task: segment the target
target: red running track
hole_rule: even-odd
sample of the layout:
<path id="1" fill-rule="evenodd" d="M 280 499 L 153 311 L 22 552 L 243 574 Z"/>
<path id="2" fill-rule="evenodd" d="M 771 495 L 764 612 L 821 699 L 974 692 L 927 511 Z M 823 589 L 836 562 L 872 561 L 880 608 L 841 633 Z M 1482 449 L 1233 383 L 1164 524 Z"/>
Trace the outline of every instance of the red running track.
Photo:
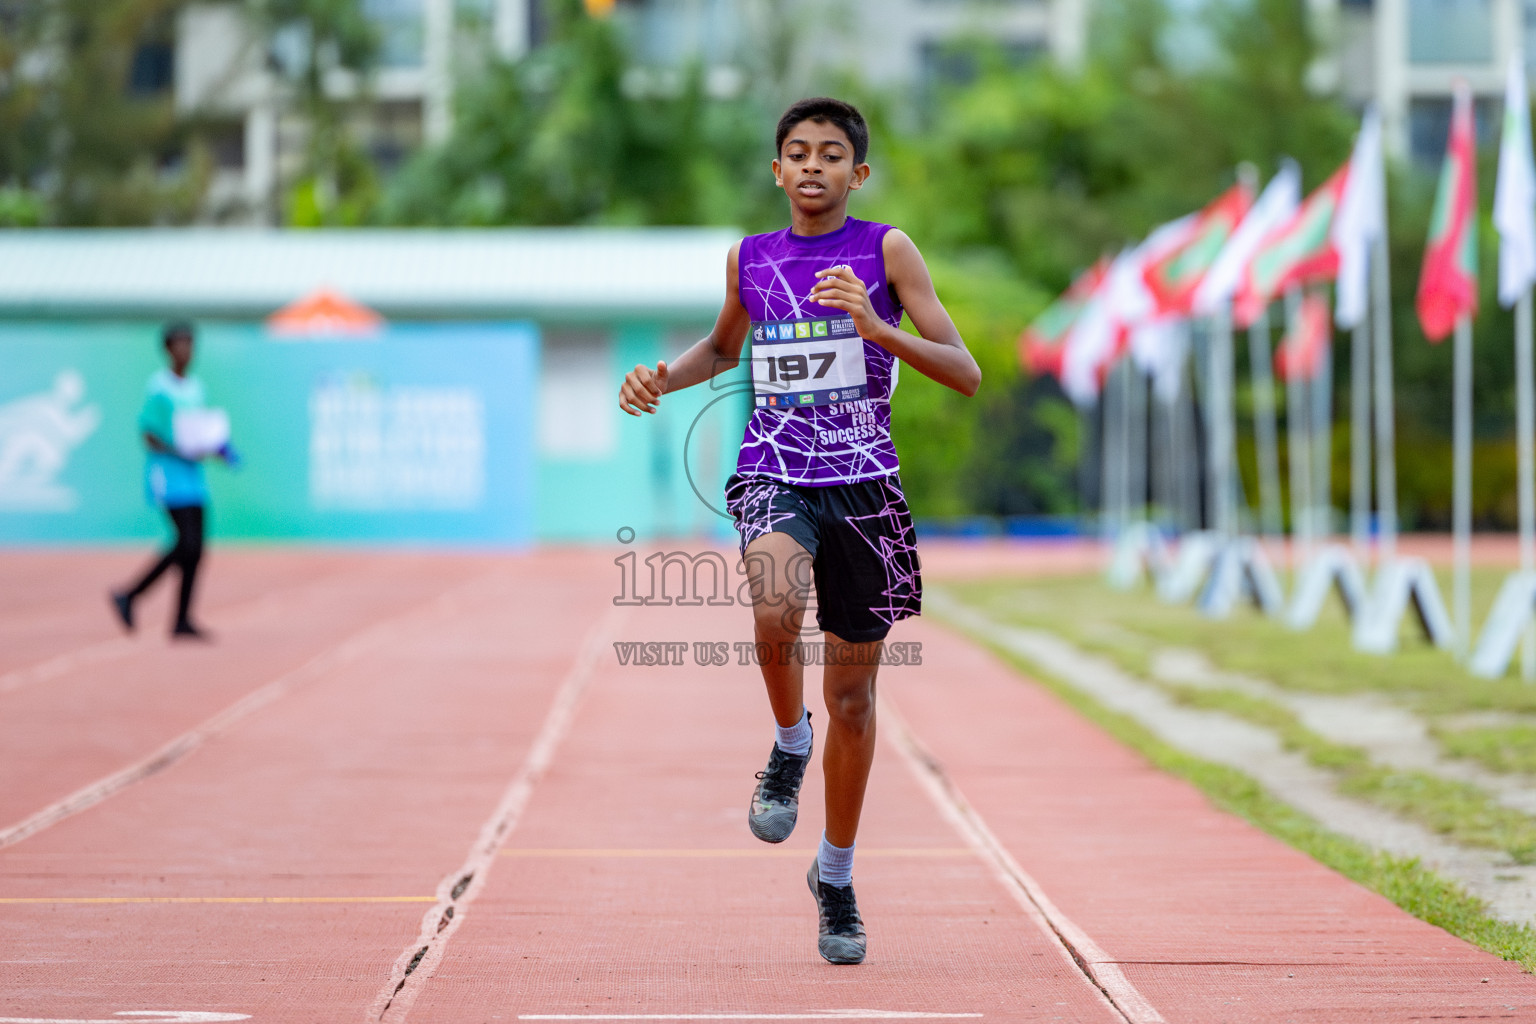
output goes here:
<path id="1" fill-rule="evenodd" d="M 855 870 L 872 946 L 866 965 L 834 968 L 816 957 L 814 907 L 803 880 L 821 824 L 818 774 L 809 776 L 799 829 L 781 848 L 758 843 L 745 831 L 745 803 L 772 740 L 765 700 L 751 665 L 697 666 L 620 665 L 613 641 L 734 642 L 746 636 L 742 607 L 616 607 L 615 553 L 556 551 L 510 556 L 219 551 L 209 565 L 204 617 L 221 639 L 209 648 L 169 645 L 158 609 L 132 639 L 114 635 L 102 592 L 138 564 L 123 554 L 0 553 L 0 931 L 0 1020 L 110 1020 L 125 1011 L 187 1011 L 262 1022 L 835 1019 L 1023 1021 L 1394 1021 L 1453 1018 L 1536 1020 L 1536 979 L 1431 927 L 1210 805 L 973 645 L 927 621 L 902 624 L 891 639 L 922 643 L 922 664 L 882 670 L 882 735 Z M 930 576 L 979 571 L 973 555 L 935 545 L 925 551 Z M 1012 571 L 1060 569 L 1061 554 L 998 560 Z"/>

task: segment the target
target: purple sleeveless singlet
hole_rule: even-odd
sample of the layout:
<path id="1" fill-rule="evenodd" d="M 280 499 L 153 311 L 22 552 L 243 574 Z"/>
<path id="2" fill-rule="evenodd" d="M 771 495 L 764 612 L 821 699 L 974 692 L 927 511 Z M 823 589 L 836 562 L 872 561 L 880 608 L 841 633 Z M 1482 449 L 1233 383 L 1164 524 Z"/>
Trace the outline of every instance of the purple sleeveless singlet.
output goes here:
<path id="1" fill-rule="evenodd" d="M 900 469 L 890 431 L 890 397 L 896 383 L 897 359 L 883 347 L 859 338 L 846 311 L 810 302 L 816 271 L 846 264 L 865 285 L 877 316 L 894 327 L 900 323 L 903 310 L 888 288 L 882 246 L 890 226 L 849 218 L 841 228 L 821 236 L 795 236 L 790 229 L 743 238 L 738 257 L 740 298 L 753 323 L 748 337 L 755 386 L 754 407 L 744 434 L 736 471 L 743 476 L 763 476 L 793 484 L 819 486 L 858 482 L 893 475 Z"/>

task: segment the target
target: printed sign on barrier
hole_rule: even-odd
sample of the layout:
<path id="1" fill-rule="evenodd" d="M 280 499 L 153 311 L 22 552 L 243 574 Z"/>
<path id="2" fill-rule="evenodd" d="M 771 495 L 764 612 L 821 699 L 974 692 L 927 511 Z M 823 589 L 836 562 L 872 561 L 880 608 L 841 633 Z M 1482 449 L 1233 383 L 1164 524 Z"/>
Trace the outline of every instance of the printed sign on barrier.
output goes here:
<path id="1" fill-rule="evenodd" d="M 371 342 L 275 343 L 257 324 L 208 322 L 200 325 L 193 372 L 203 380 L 209 403 L 227 413 L 228 436 L 243 457 L 239 471 L 209 465 L 212 529 L 221 537 L 517 544 L 533 539 L 535 410 L 528 384 L 538 380 L 538 337 L 532 325 L 516 323 L 393 324 Z M 0 325 L 7 363 L 0 381 L 0 543 L 115 540 L 161 536 L 161 516 L 143 498 L 144 450 L 137 423 L 147 378 L 163 363 L 156 323 L 37 323 Z"/>

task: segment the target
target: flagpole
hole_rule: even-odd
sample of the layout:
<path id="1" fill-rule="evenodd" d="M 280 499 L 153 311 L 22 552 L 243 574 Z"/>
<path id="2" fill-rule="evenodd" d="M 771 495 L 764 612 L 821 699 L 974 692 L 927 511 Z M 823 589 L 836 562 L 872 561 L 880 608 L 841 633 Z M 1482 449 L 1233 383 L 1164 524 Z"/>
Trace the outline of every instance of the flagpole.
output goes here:
<path id="1" fill-rule="evenodd" d="M 1133 369 L 1128 359 L 1122 359 L 1114 370 L 1119 376 L 1118 384 L 1117 447 L 1117 510 L 1117 538 L 1130 524 L 1131 493 L 1130 484 L 1131 460 L 1131 398 Z"/>
<path id="2" fill-rule="evenodd" d="M 1397 533 L 1397 509 L 1395 467 L 1395 438 L 1390 283 L 1387 242 L 1384 234 L 1376 238 L 1371 257 L 1373 318 L 1371 334 L 1375 391 L 1374 415 L 1377 451 L 1377 493 L 1379 552 L 1378 564 L 1383 565 L 1395 558 Z"/>
<path id="3" fill-rule="evenodd" d="M 1095 506 L 1089 501 L 1093 495 L 1095 476 L 1102 476 L 1095 462 L 1095 453 L 1102 451 L 1102 428 L 1098 421 L 1098 408 L 1078 404 L 1079 433 L 1080 439 L 1078 475 L 1079 503 L 1083 536 L 1090 536 L 1095 526 L 1094 519 Z"/>
<path id="4" fill-rule="evenodd" d="M 1199 530 L 1201 514 L 1200 489 L 1200 468 L 1197 415 L 1195 400 L 1195 359 L 1187 356 L 1180 371 L 1175 424 L 1177 483 L 1179 490 L 1179 511 L 1181 530 Z"/>
<path id="5" fill-rule="evenodd" d="M 1350 524 L 1352 543 L 1358 558 L 1365 559 L 1368 554 L 1370 527 L 1371 485 L 1370 478 L 1370 367 L 1371 359 L 1369 334 L 1363 324 L 1352 331 L 1351 342 L 1351 509 Z"/>
<path id="6" fill-rule="evenodd" d="M 1211 378 L 1209 391 L 1211 411 L 1211 481 L 1215 529 L 1228 539 L 1234 532 L 1234 505 L 1231 475 L 1232 457 L 1232 437 L 1233 329 L 1230 303 L 1223 302 L 1216 314 L 1210 349 Z"/>
<path id="7" fill-rule="evenodd" d="M 1278 447 L 1273 375 L 1271 363 L 1270 327 L 1267 309 L 1248 328 L 1250 373 L 1254 399 L 1254 424 L 1257 455 L 1262 531 L 1266 536 L 1283 538 L 1283 519 L 1279 473 Z"/>
<path id="8" fill-rule="evenodd" d="M 1106 541 L 1113 541 L 1118 531 L 1117 515 L 1117 484 L 1116 480 L 1119 458 L 1116 448 L 1118 439 L 1117 404 L 1112 380 L 1107 380 L 1100 393 L 1101 453 L 1101 536 Z"/>
<path id="9" fill-rule="evenodd" d="M 1126 359 L 1127 389 L 1128 393 L 1127 410 L 1128 463 L 1127 482 L 1128 510 L 1127 519 L 1129 523 L 1145 522 L 1147 518 L 1148 420 L 1146 378 L 1132 359 Z"/>
<path id="10" fill-rule="evenodd" d="M 1332 341 L 1325 337 L 1317 373 L 1310 381 L 1313 417 L 1312 430 L 1312 467 L 1313 472 L 1312 489 L 1313 506 L 1312 537 L 1320 544 L 1326 544 L 1332 532 L 1331 511 L 1332 441 Z"/>
<path id="11" fill-rule="evenodd" d="M 1454 565 L 1453 600 L 1459 653 L 1464 660 L 1469 653 L 1471 644 L 1470 550 L 1471 517 L 1472 345 L 1470 316 L 1464 313 L 1456 319 L 1454 343 L 1454 458 L 1453 530 Z"/>
<path id="12" fill-rule="evenodd" d="M 1311 485 L 1309 419 L 1304 378 L 1296 366 L 1288 366 L 1286 381 L 1288 444 L 1288 466 L 1291 489 L 1291 564 L 1294 571 L 1298 570 L 1309 560 L 1311 553 L 1311 504 L 1310 495 Z M 1294 335 L 1300 328 L 1300 291 L 1293 286 L 1287 289 L 1284 299 L 1288 335 Z"/>
<path id="13" fill-rule="evenodd" d="M 1533 384 L 1532 293 L 1528 287 L 1521 295 L 1516 306 L 1517 449 L 1519 494 L 1519 553 L 1521 571 L 1528 573 L 1536 571 L 1536 455 L 1533 451 L 1533 408 L 1536 404 L 1536 388 Z M 1522 677 L 1528 681 L 1536 679 L 1536 623 L 1528 618 L 1522 644 Z"/>

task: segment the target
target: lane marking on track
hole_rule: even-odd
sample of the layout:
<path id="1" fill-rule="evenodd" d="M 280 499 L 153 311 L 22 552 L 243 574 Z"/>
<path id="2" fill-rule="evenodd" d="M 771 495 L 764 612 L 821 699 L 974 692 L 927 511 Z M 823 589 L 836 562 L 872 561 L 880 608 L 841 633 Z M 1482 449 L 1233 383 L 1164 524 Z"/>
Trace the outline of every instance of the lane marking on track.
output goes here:
<path id="1" fill-rule="evenodd" d="M 354 662 L 382 642 L 395 638 L 405 624 L 426 612 L 440 616 L 455 610 L 454 596 L 496 576 L 494 572 L 459 585 L 386 620 L 367 626 L 347 639 L 254 690 L 219 713 L 177 737 L 143 759 L 82 788 L 13 825 L 0 830 L 0 849 L 19 843 L 65 819 L 101 803 L 134 784 L 167 769 L 246 718 L 289 693 L 301 683 Z"/>
<path id="2" fill-rule="evenodd" d="M 977 1012 L 945 1012 L 870 1010 L 824 1010 L 795 1013 L 704 1013 L 682 1014 L 643 1013 L 631 1014 L 519 1014 L 519 1020 L 646 1020 L 669 1021 L 781 1020 L 845 1020 L 938 1019 L 981 1018 L 984 1014 Z"/>
<path id="3" fill-rule="evenodd" d="M 558 748 L 568 732 L 588 683 L 628 615 L 628 608 L 614 607 L 588 629 L 581 641 L 574 662 L 556 687 L 548 712 L 523 763 L 479 833 L 462 867 L 444 879 L 438 889 L 437 904 L 425 914 L 417 940 L 403 950 L 391 971 L 390 978 L 369 1007 L 367 1020 L 403 1023 L 413 1003 L 441 961 L 451 938 L 464 918 L 468 906 L 483 888 L 503 842 L 516 827 L 536 787 L 547 771 Z"/>
<path id="4" fill-rule="evenodd" d="M 134 1024 L 214 1024 L 218 1022 L 231 1022 L 251 1019 L 249 1014 L 196 1011 L 177 1011 L 145 1010 L 141 1011 L 116 1011 L 111 1018 L 72 1019 L 20 1017 L 0 1017 L 0 1024 Z"/>
<path id="5" fill-rule="evenodd" d="M 333 904 L 344 903 L 377 904 L 434 902 L 436 896 L 309 896 L 287 897 L 184 897 L 122 896 L 118 897 L 0 897 L 0 905 L 26 905 L 30 904 L 53 905 L 136 904 Z"/>
<path id="6" fill-rule="evenodd" d="M 1031 919 L 1042 930 L 1128 1024 L 1166 1024 L 1165 1019 L 1125 975 L 1117 962 L 1051 901 L 1037 881 L 1025 872 L 946 773 L 938 760 L 922 745 L 888 697 L 879 695 L 876 714 L 887 724 L 893 742 L 915 777 L 941 813 L 980 856 L 992 866 L 995 875 Z"/>
<path id="7" fill-rule="evenodd" d="M 526 858 L 686 858 L 803 858 L 816 856 L 816 848 L 770 849 L 759 850 L 728 848 L 713 849 L 613 848 L 509 848 L 500 851 L 500 856 Z M 936 848 L 895 848 L 858 850 L 859 857 L 920 858 L 973 858 L 978 854 L 970 847 Z"/>

